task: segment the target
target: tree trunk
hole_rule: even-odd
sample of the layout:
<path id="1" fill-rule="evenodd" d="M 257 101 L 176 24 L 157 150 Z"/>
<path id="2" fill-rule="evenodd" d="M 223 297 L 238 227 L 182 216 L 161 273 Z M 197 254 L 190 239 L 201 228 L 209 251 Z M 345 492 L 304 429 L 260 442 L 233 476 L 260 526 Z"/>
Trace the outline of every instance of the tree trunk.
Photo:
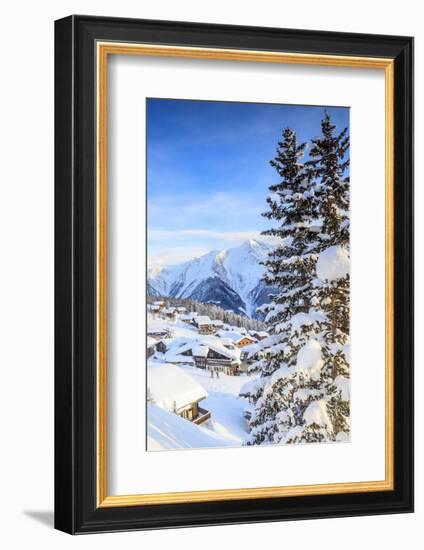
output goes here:
<path id="1" fill-rule="evenodd" d="M 331 322 L 332 338 L 332 342 L 335 343 L 336 329 L 336 303 L 335 292 L 332 292 L 331 299 Z M 336 372 L 336 358 L 334 353 L 333 356 L 333 362 L 332 373 L 333 381 L 335 378 L 337 373 Z"/>
<path id="2" fill-rule="evenodd" d="M 331 296 L 331 324 L 332 336 L 332 340 L 333 344 L 335 342 L 336 328 L 336 306 L 335 293 L 333 292 Z"/>

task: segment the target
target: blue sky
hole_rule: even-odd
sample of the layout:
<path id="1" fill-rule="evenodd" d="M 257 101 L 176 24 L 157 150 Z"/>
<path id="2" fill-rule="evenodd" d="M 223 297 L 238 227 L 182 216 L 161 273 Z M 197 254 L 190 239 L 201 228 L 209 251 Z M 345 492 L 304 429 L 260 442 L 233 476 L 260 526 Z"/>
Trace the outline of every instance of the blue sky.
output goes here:
<path id="1" fill-rule="evenodd" d="M 266 198 L 269 185 L 278 181 L 278 175 L 268 162 L 275 156 L 276 145 L 285 127 L 296 129 L 299 141 L 307 141 L 320 134 L 320 123 L 325 107 L 182 100 L 147 99 L 147 188 L 148 210 L 148 246 L 149 266 L 180 262 L 213 250 L 235 246 L 248 238 L 254 238 L 271 223 L 260 215 L 266 208 Z M 339 132 L 349 124 L 349 108 L 325 106 Z"/>

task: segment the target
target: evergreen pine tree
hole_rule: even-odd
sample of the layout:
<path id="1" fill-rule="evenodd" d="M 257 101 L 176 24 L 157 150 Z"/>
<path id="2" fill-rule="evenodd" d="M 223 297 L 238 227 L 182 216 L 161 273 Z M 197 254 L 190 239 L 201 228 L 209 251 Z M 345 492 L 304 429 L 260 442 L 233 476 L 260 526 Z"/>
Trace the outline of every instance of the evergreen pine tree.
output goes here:
<path id="1" fill-rule="evenodd" d="M 249 446 L 255 444 L 306 441 L 319 441 L 332 435 L 331 426 L 319 425 L 312 425 L 303 433 L 305 423 L 303 415 L 313 401 L 323 398 L 321 369 L 322 365 L 320 340 L 324 316 L 311 309 L 314 299 L 315 288 L 313 282 L 315 275 L 317 218 L 318 206 L 312 183 L 313 171 L 306 172 L 300 161 L 307 145 L 298 143 L 293 129 L 286 129 L 283 133 L 283 140 L 278 143 L 277 156 L 270 162 L 281 178 L 280 182 L 269 187 L 270 195 L 267 200 L 269 209 L 263 216 L 277 222 L 277 226 L 263 233 L 278 238 L 280 243 L 264 263 L 268 271 L 264 278 L 265 284 L 282 289 L 264 309 L 267 321 L 271 326 L 271 337 L 261 342 L 260 359 L 252 366 L 252 370 L 259 370 L 263 379 L 249 424 L 250 434 L 246 442 Z"/>
<path id="2" fill-rule="evenodd" d="M 346 173 L 349 163 L 347 155 L 349 148 L 349 137 L 347 127 L 338 135 L 334 134 L 336 127 L 331 121 L 330 117 L 326 111 L 321 124 L 322 135 L 318 138 L 312 140 L 312 146 L 309 154 L 311 158 L 305 165 L 311 177 L 315 179 L 314 189 L 320 204 L 320 213 L 322 217 L 322 229 L 320 235 L 322 249 L 335 245 L 349 246 L 349 177 Z"/>
<path id="3" fill-rule="evenodd" d="M 312 288 L 311 282 L 315 268 L 316 257 L 313 253 L 316 239 L 316 227 L 315 222 L 317 203 L 311 184 L 311 172 L 306 172 L 299 160 L 303 157 L 306 147 L 306 143 L 298 144 L 295 132 L 288 128 L 283 133 L 283 141 L 278 143 L 277 155 L 270 163 L 282 178 L 280 182 L 269 187 L 270 194 L 267 198 L 269 210 L 262 215 L 271 220 L 276 220 L 279 225 L 262 233 L 281 239 L 282 245 L 275 248 L 264 263 L 267 269 L 263 282 L 270 286 L 276 286 L 282 290 L 274 300 L 278 307 L 278 319 L 286 321 L 299 312 L 307 312 L 311 306 Z"/>
<path id="4" fill-rule="evenodd" d="M 347 354 L 347 346 L 349 342 L 349 290 L 350 286 L 349 273 L 349 178 L 346 173 L 349 165 L 347 154 L 349 147 L 349 139 L 347 127 L 339 135 L 326 112 L 321 124 L 322 135 L 313 141 L 310 153 L 311 160 L 305 164 L 315 182 L 316 195 L 319 201 L 319 210 L 322 221 L 318 246 L 320 253 L 317 265 L 316 300 L 320 308 L 327 316 L 325 327 L 325 340 L 327 344 L 324 348 L 325 364 L 323 374 L 326 380 L 328 408 L 334 429 L 335 438 L 349 432 L 349 403 L 348 390 L 349 364 Z"/>

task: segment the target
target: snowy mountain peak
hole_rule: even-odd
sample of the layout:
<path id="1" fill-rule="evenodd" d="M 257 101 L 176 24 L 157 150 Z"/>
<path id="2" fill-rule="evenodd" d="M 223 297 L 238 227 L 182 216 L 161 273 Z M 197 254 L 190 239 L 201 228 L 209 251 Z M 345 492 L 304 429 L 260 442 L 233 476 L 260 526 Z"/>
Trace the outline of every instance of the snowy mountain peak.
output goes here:
<path id="1" fill-rule="evenodd" d="M 261 263 L 275 246 L 267 242 L 254 239 L 249 239 L 239 246 L 218 251 L 214 250 L 204 255 L 180 264 L 150 269 L 148 275 L 148 286 L 156 294 L 181 298 L 190 298 L 204 302 L 216 303 L 225 309 L 230 309 L 236 312 L 250 316 L 255 316 L 256 308 L 268 301 L 268 290 L 261 280 L 265 269 Z"/>
<path id="2" fill-rule="evenodd" d="M 254 249 L 262 246 L 260 245 L 263 244 L 266 246 L 265 243 L 261 243 L 261 242 L 254 239 L 248 239 L 241 245 L 247 247 Z"/>

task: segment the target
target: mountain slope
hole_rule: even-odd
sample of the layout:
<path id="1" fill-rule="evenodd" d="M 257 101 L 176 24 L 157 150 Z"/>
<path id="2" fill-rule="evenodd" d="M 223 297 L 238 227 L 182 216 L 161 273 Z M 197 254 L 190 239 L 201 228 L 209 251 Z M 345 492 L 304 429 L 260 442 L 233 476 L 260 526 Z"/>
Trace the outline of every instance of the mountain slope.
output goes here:
<path id="1" fill-rule="evenodd" d="M 264 267 L 260 262 L 264 260 L 273 246 L 266 242 L 255 240 L 249 240 L 239 246 L 220 251 L 212 251 L 202 256 L 180 264 L 149 270 L 148 281 L 148 291 L 154 295 L 170 296 L 180 298 L 191 298 L 206 303 L 215 303 L 223 308 L 254 317 L 257 307 L 269 301 L 268 295 L 274 291 L 262 283 L 261 278 L 264 272 Z"/>

